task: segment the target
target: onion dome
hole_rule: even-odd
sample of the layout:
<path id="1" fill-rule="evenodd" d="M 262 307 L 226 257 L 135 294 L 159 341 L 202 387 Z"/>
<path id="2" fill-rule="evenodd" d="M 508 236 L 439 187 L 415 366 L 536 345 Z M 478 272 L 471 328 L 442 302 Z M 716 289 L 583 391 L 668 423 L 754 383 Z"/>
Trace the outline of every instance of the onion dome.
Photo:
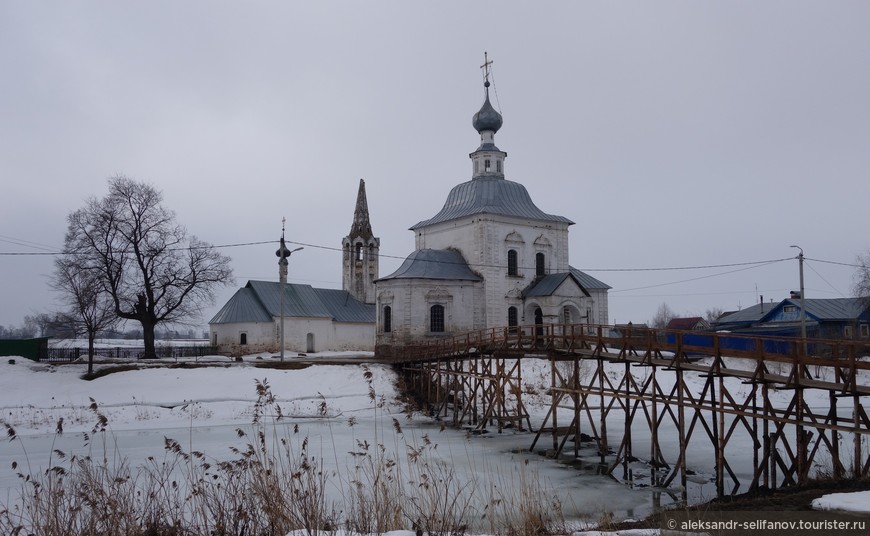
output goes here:
<path id="1" fill-rule="evenodd" d="M 480 133 L 487 131 L 497 132 L 501 127 L 503 123 L 503 117 L 493 107 L 490 102 L 488 92 L 489 82 L 486 82 L 486 98 L 484 103 L 480 110 L 473 115 L 473 127 Z"/>

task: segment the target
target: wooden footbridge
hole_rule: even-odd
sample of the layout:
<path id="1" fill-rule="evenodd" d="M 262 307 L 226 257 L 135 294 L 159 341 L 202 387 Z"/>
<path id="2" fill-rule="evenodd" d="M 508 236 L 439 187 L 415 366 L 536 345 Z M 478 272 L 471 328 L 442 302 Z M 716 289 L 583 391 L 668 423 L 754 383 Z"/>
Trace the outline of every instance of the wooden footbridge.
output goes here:
<path id="1" fill-rule="evenodd" d="M 718 496 L 761 487 L 774 488 L 803 484 L 815 476 L 870 478 L 870 419 L 864 405 L 870 393 L 866 378 L 870 378 L 870 343 L 858 341 L 757 337 L 710 333 L 579 325 L 541 325 L 486 330 L 429 342 L 424 345 L 394 348 L 391 358 L 403 372 L 412 390 L 435 414 L 457 426 L 502 430 L 513 427 L 534 432 L 531 450 L 541 443 L 549 456 L 563 456 L 569 443 L 578 457 L 583 442 L 597 450 L 597 462 L 608 473 L 630 481 L 639 462 L 649 468 L 651 485 L 666 487 L 678 482 L 684 493 L 692 470 L 687 464 L 688 457 L 711 456 Z M 521 361 L 532 358 L 549 360 L 549 412 L 535 431 L 523 399 L 535 388 L 523 384 Z M 738 458 L 743 467 L 751 457 L 752 473 L 750 478 L 732 468 Z"/>

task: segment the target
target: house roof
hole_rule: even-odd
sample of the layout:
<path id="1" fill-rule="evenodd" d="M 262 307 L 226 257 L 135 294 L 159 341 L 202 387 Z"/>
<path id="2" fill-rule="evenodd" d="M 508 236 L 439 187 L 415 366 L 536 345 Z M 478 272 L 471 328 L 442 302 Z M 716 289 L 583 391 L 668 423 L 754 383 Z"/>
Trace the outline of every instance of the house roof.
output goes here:
<path id="1" fill-rule="evenodd" d="M 362 323 L 375 323 L 375 306 L 371 304 L 364 304 L 345 291 L 332 289 L 319 289 L 300 284 L 285 284 L 283 311 L 285 317 L 331 318 L 337 322 Z M 281 284 L 277 282 L 257 281 L 248 281 L 245 287 L 239 290 L 220 310 L 209 323 L 214 324 L 249 322 L 271 322 L 273 318 L 281 316 Z"/>
<path id="2" fill-rule="evenodd" d="M 672 318 L 668 323 L 665 329 L 672 330 L 692 330 L 700 323 L 707 323 L 702 317 L 686 317 L 684 318 Z"/>
<path id="3" fill-rule="evenodd" d="M 489 214 L 510 216 L 540 221 L 565 223 L 569 225 L 575 223 L 565 217 L 548 214 L 536 207 L 524 185 L 498 177 L 479 177 L 456 186 L 451 190 L 441 211 L 432 218 L 418 223 L 410 228 L 412 230 L 477 214 Z"/>
<path id="4" fill-rule="evenodd" d="M 853 320 L 867 313 L 870 308 L 861 298 L 836 298 L 832 299 L 804 299 L 807 316 L 819 321 L 830 321 Z M 720 317 L 714 324 L 720 329 L 740 325 L 744 325 L 763 322 L 773 316 L 775 311 L 779 311 L 784 305 L 793 305 L 800 309 L 800 299 L 785 299 L 778 303 L 771 303 L 757 304 L 742 310 Z"/>
<path id="5" fill-rule="evenodd" d="M 377 281 L 396 279 L 430 279 L 453 280 L 482 281 L 481 277 L 472 271 L 463 257 L 458 251 L 452 250 L 430 249 L 423 249 L 412 252 L 395 272 Z"/>
<path id="6" fill-rule="evenodd" d="M 722 316 L 713 323 L 717 326 L 754 323 L 760 321 L 762 317 L 772 311 L 776 305 L 772 303 L 765 303 L 754 305 Z"/>
<path id="7" fill-rule="evenodd" d="M 836 298 L 834 299 L 804 299 L 805 304 L 806 314 L 820 321 L 855 320 L 870 308 L 861 298 Z M 777 307 L 787 304 L 795 305 L 800 309 L 800 299 L 786 299 Z"/>

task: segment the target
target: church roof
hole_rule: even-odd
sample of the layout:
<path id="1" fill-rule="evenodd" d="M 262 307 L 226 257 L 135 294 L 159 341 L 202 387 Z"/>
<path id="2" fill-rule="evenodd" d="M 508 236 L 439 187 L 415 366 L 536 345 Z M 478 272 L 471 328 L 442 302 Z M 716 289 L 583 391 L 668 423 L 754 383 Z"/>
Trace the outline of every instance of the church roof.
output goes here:
<path id="1" fill-rule="evenodd" d="M 612 287 L 589 275 L 575 268 L 569 266 L 570 273 L 577 279 L 583 288 L 588 289 L 611 289 Z"/>
<path id="2" fill-rule="evenodd" d="M 479 177 L 458 185 L 452 189 L 441 211 L 432 218 L 418 223 L 409 229 L 414 230 L 431 225 L 479 214 L 488 214 L 510 216 L 540 221 L 573 224 L 574 222 L 562 216 L 551 215 L 544 212 L 535 205 L 525 187 L 521 184 L 498 177 Z"/>
<path id="3" fill-rule="evenodd" d="M 523 292 L 523 298 L 552 296 L 567 279 L 572 279 L 588 297 L 589 294 L 579 281 L 569 272 L 564 273 L 548 274 L 533 281 Z"/>
<path id="4" fill-rule="evenodd" d="M 539 278 L 532 282 L 523 292 L 523 298 L 536 297 L 551 296 L 568 278 L 572 278 L 585 293 L 589 295 L 589 290 L 604 289 L 610 289 L 610 286 L 581 271 L 569 266 L 569 272 L 549 274 Z"/>
<path id="5" fill-rule="evenodd" d="M 271 322 L 272 318 L 258 300 L 255 292 L 250 287 L 242 287 L 233 296 L 218 312 L 209 323 L 214 324 L 241 322 Z"/>
<path id="6" fill-rule="evenodd" d="M 284 302 L 284 317 L 331 318 L 337 322 L 368 323 L 375 323 L 375 306 L 371 304 L 364 304 L 344 290 L 314 288 L 309 285 L 287 283 L 285 287 Z M 236 293 L 209 323 L 214 324 L 249 322 L 270 322 L 275 318 L 281 316 L 281 307 L 280 282 L 248 281 L 247 285 Z"/>
<path id="7" fill-rule="evenodd" d="M 380 281 L 394 279 L 431 279 L 454 280 L 481 281 L 481 277 L 473 272 L 459 251 L 451 250 L 423 249 L 417 250 L 410 254 L 399 268 L 392 274 L 378 280 Z"/>

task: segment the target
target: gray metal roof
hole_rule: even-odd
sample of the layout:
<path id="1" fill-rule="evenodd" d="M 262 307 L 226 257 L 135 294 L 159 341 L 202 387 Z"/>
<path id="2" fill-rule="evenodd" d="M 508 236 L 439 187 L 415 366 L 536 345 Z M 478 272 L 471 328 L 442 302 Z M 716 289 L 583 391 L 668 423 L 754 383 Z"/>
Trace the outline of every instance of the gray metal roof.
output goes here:
<path id="1" fill-rule="evenodd" d="M 378 280 L 403 279 L 432 279 L 482 281 L 481 277 L 472 271 L 460 253 L 454 250 L 423 249 L 412 252 L 395 272 Z"/>
<path id="2" fill-rule="evenodd" d="M 868 306 L 859 298 L 837 298 L 833 299 L 804 299 L 807 316 L 823 321 L 855 320 L 868 310 Z M 800 299 L 785 299 L 778 303 L 771 303 L 757 304 L 721 317 L 713 325 L 719 329 L 726 329 L 744 324 L 760 322 L 771 315 L 776 310 L 780 310 L 783 305 L 792 305 L 800 307 Z"/>
<path id="3" fill-rule="evenodd" d="M 412 230 L 442 222 L 449 221 L 477 214 L 489 214 L 510 216 L 539 221 L 573 224 L 574 222 L 562 216 L 551 215 L 542 211 L 534 204 L 525 187 L 518 183 L 497 177 L 479 177 L 453 187 L 441 211 L 432 218 L 418 223 L 410 228 Z"/>
<path id="4" fill-rule="evenodd" d="M 571 273 L 563 273 L 549 274 L 533 281 L 523 292 L 523 298 L 534 297 L 552 296 L 562 284 L 570 277 L 588 297 L 588 293 L 577 280 L 573 277 Z"/>
<path id="5" fill-rule="evenodd" d="M 548 296 L 553 295 L 562 284 L 569 278 L 573 279 L 584 293 L 589 296 L 588 289 L 609 289 L 610 287 L 585 273 L 571 267 L 569 272 L 550 274 L 537 279 L 530 284 L 523 292 L 523 297 Z"/>
<path id="6" fill-rule="evenodd" d="M 569 267 L 570 273 L 575 277 L 584 289 L 611 289 L 612 287 L 589 275 L 573 267 Z"/>
<path id="7" fill-rule="evenodd" d="M 868 308 L 867 304 L 860 298 L 836 298 L 832 299 L 804 299 L 807 315 L 814 317 L 819 320 L 824 321 L 851 320 L 856 319 L 864 313 Z M 781 302 L 784 304 L 792 304 L 800 307 L 800 299 L 788 299 Z"/>
<path id="8" fill-rule="evenodd" d="M 218 312 L 208 324 L 217 324 L 241 322 L 271 322 L 272 318 L 257 298 L 255 293 L 251 288 L 245 287 L 238 290 L 233 296 Z"/>
<path id="9" fill-rule="evenodd" d="M 374 304 L 366 304 L 361 302 L 355 298 L 347 291 L 334 289 L 314 289 L 324 305 L 330 312 L 332 316 L 337 322 L 364 323 L 374 323 L 376 315 Z"/>
<path id="10" fill-rule="evenodd" d="M 375 306 L 371 304 L 364 304 L 345 291 L 332 289 L 319 289 L 300 284 L 286 284 L 284 298 L 284 317 L 331 318 L 338 322 L 350 322 L 371 323 L 375 322 Z M 248 322 L 271 322 L 273 318 L 281 316 L 281 307 L 280 282 L 248 281 L 247 285 L 236 293 L 209 323 L 214 324 Z"/>
<path id="11" fill-rule="evenodd" d="M 735 324 L 757 322 L 764 316 L 772 311 L 778 305 L 774 303 L 766 303 L 762 304 L 757 304 L 723 316 L 717 319 L 713 324 L 717 327 Z"/>

